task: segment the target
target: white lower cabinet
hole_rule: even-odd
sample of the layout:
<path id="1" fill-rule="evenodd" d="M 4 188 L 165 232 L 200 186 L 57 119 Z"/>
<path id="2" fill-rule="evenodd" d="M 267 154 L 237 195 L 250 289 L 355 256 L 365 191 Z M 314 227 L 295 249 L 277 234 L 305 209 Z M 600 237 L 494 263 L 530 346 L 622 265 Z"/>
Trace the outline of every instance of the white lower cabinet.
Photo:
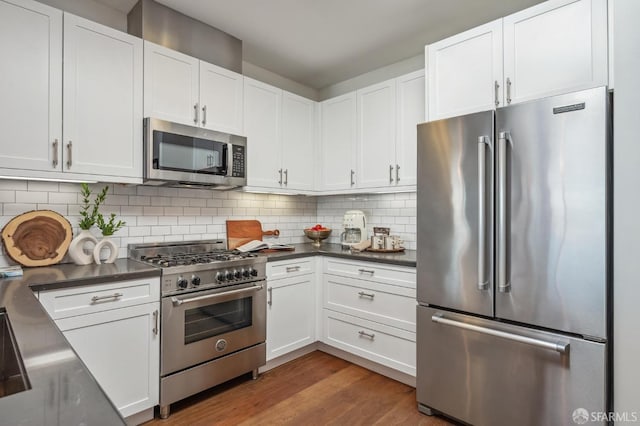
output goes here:
<path id="1" fill-rule="evenodd" d="M 340 259 L 324 258 L 323 263 L 323 326 L 322 339 L 324 343 L 415 377 L 416 365 L 416 287 L 415 268 Z"/>
<path id="2" fill-rule="evenodd" d="M 315 312 L 316 300 L 314 263 L 312 259 L 308 258 L 303 260 L 281 261 L 267 263 L 267 283 L 268 287 L 267 304 L 267 361 L 308 345 L 316 341 L 316 330 Z"/>
<path id="3" fill-rule="evenodd" d="M 153 278 L 123 281 L 87 286 L 80 286 L 39 292 L 39 300 L 110 399 L 118 409 L 123 417 L 128 417 L 152 408 L 158 404 L 159 388 L 160 319 L 159 314 L 159 278 Z"/>

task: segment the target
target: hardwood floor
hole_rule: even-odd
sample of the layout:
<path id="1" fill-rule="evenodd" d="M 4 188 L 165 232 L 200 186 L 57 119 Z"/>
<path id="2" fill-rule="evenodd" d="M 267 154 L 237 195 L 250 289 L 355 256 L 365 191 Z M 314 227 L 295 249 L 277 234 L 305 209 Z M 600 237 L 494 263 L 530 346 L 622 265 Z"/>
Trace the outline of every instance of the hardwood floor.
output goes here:
<path id="1" fill-rule="evenodd" d="M 146 426 L 199 425 L 398 425 L 451 425 L 442 418 L 423 415 L 417 411 L 415 389 L 323 352 L 316 351 L 262 374 L 255 382 L 247 375 L 179 402 L 171 405 L 171 416 L 165 420 L 157 418 L 144 424 Z"/>

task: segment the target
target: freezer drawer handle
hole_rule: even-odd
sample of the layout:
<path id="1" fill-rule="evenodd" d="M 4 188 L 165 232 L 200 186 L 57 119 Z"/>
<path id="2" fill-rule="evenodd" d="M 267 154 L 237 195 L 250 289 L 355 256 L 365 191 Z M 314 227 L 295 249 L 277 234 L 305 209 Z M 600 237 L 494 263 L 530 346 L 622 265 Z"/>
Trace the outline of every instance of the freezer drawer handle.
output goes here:
<path id="1" fill-rule="evenodd" d="M 445 318 L 442 314 L 436 314 L 431 317 L 433 322 L 476 332 L 515 341 L 546 349 L 553 350 L 562 354 L 568 353 L 570 345 L 569 343 L 559 342 L 549 342 L 525 336 L 505 332 L 453 320 Z"/>
<path id="2" fill-rule="evenodd" d="M 498 290 L 502 293 L 509 292 L 511 286 L 508 275 L 508 265 L 509 245 L 507 225 L 509 219 L 508 214 L 507 153 L 508 146 L 510 143 L 510 134 L 507 132 L 499 132 L 498 159 L 498 200 L 497 211 L 497 241 L 498 245 L 497 258 Z"/>
<path id="3" fill-rule="evenodd" d="M 486 277 L 486 247 L 487 243 L 486 232 L 487 225 L 486 220 L 486 194 L 487 190 L 486 181 L 486 150 L 488 147 L 491 151 L 491 143 L 488 136 L 479 136 L 478 139 L 478 226 L 478 290 L 488 290 L 489 283 Z"/>

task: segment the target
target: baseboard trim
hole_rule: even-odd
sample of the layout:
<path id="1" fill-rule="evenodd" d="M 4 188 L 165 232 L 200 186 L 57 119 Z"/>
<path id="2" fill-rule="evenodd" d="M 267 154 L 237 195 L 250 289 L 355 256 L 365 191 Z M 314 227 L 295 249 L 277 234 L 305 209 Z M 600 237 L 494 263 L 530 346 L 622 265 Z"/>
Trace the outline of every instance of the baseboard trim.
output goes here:
<path id="1" fill-rule="evenodd" d="M 416 386 L 416 378 L 410 375 L 380 364 L 342 350 L 318 341 L 274 359 L 269 360 L 265 365 L 259 368 L 259 372 L 263 373 L 286 363 L 316 350 L 319 350 L 380 374 L 415 388 Z"/>
<path id="2" fill-rule="evenodd" d="M 132 415 L 125 418 L 125 421 L 128 426 L 136 426 L 151 420 L 154 418 L 154 409 L 153 407 L 138 413 Z"/>

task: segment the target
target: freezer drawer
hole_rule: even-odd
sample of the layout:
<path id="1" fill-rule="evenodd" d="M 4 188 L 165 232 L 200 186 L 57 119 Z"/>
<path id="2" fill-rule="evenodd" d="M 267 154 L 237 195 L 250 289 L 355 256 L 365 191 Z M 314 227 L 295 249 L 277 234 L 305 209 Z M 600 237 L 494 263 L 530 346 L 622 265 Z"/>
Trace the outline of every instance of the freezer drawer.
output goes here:
<path id="1" fill-rule="evenodd" d="M 419 306 L 417 317 L 417 400 L 421 410 L 428 408 L 473 425 L 532 425 L 573 424 L 572 415 L 575 409 L 584 408 L 589 412 L 606 411 L 605 387 L 606 379 L 606 345 L 560 335 L 532 330 L 477 318 Z"/>

